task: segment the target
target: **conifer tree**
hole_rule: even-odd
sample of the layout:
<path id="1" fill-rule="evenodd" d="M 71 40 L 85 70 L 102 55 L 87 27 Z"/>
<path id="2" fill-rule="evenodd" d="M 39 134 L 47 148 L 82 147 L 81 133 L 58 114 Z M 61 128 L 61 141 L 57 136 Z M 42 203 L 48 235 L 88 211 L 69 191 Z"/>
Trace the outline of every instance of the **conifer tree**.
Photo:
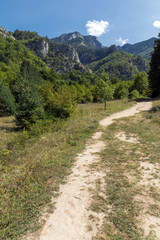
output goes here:
<path id="1" fill-rule="evenodd" d="M 2 83 L 1 81 L 0 84 L 0 116 L 6 116 L 14 114 L 15 110 L 15 100 L 9 88 Z"/>
<path id="2" fill-rule="evenodd" d="M 37 83 L 39 83 L 39 77 L 38 73 L 34 67 L 28 62 L 24 61 L 21 66 L 21 70 L 19 75 L 15 81 L 13 88 L 13 92 L 16 102 L 16 106 L 15 117 L 18 125 L 20 125 L 23 127 L 27 127 L 31 123 L 35 123 L 38 119 L 43 118 L 44 111 L 43 108 L 43 101 L 41 96 L 37 89 L 36 84 Z"/>
<path id="3" fill-rule="evenodd" d="M 152 97 L 155 97 L 160 94 L 160 33 L 159 36 L 158 34 L 159 38 L 159 40 L 158 38 L 155 42 L 154 52 L 152 54 L 150 65 L 149 77 L 150 85 L 152 93 Z"/>

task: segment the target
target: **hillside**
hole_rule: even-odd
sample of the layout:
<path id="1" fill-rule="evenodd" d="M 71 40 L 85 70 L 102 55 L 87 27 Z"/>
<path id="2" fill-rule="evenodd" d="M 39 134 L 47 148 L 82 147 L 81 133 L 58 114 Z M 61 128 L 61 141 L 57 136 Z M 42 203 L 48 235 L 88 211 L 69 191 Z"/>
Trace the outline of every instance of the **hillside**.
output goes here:
<path id="1" fill-rule="evenodd" d="M 86 65 L 95 61 L 98 61 L 111 54 L 116 51 L 117 51 L 117 49 L 115 45 L 111 45 L 113 46 L 106 48 L 108 47 L 98 48 L 90 48 L 83 46 L 77 47 L 76 49 L 79 55 L 79 58 L 81 62 L 85 65 Z"/>
<path id="2" fill-rule="evenodd" d="M 135 75 L 141 71 L 148 71 L 148 62 L 140 56 L 135 56 L 131 54 L 118 50 L 120 47 L 117 48 L 115 45 L 108 47 L 103 47 L 96 37 L 90 36 L 82 36 L 80 33 L 76 32 L 68 34 L 62 34 L 61 36 L 54 39 L 50 39 L 46 37 L 40 37 L 37 32 L 23 31 L 16 30 L 13 34 L 13 36 L 4 29 L 2 27 L 2 34 L 7 36 L 11 36 L 13 42 L 15 38 L 18 45 L 25 46 L 35 55 L 41 59 L 49 68 L 53 68 L 59 73 L 65 73 L 69 72 L 73 70 L 79 70 L 80 72 L 84 72 L 88 69 L 90 69 L 97 74 L 101 73 L 104 68 L 111 78 L 115 78 L 116 77 L 122 80 L 129 80 L 133 79 Z M 127 51 L 131 51 L 137 54 L 142 53 L 142 47 L 145 43 L 145 52 L 149 51 L 149 47 L 153 44 L 153 39 L 150 41 L 145 41 L 144 44 L 140 43 L 134 45 L 134 49 L 129 43 L 121 47 Z"/>
<path id="3" fill-rule="evenodd" d="M 33 52 L 36 56 L 40 57 L 42 61 L 46 63 L 49 68 L 54 67 L 57 72 L 60 73 L 67 72 L 73 69 L 84 71 L 85 69 L 83 65 L 81 63 L 78 55 L 74 48 L 73 48 L 69 45 L 61 43 L 57 43 L 52 40 L 45 37 L 41 37 L 36 33 L 35 32 L 23 31 L 16 30 L 13 34 L 13 35 L 17 40 L 21 40 L 23 44 L 25 44 L 27 48 Z"/>
<path id="4" fill-rule="evenodd" d="M 12 83 L 15 79 L 20 71 L 20 68 L 23 61 L 29 61 L 39 72 L 46 71 L 47 71 L 47 68 L 45 64 L 39 58 L 29 51 L 25 45 L 20 42 L 16 40 L 15 40 L 9 36 L 9 37 L 0 36 L 0 78 L 6 85 Z"/>
<path id="5" fill-rule="evenodd" d="M 119 45 L 117 48 L 122 51 L 130 53 L 135 55 L 142 56 L 142 57 L 148 59 L 146 60 L 150 60 L 151 56 L 151 54 L 153 51 L 154 45 L 154 41 L 155 43 L 156 38 L 151 38 L 151 39 L 137 43 L 133 44 L 126 44 L 121 47 Z"/>
<path id="6" fill-rule="evenodd" d="M 80 62 L 86 66 L 88 66 L 93 72 L 100 73 L 104 69 L 108 73 L 110 77 L 117 77 L 122 80 L 126 80 L 133 79 L 135 75 L 141 71 L 148 71 L 149 63 L 144 59 L 147 57 L 149 58 L 151 52 L 153 48 L 153 39 L 133 45 L 127 44 L 122 47 L 113 45 L 109 47 L 103 47 L 98 40 L 98 39 L 92 36 L 84 36 L 77 32 L 73 32 L 75 33 L 63 34 L 59 37 L 53 39 L 54 41 L 64 43 L 74 47 L 77 52 L 79 56 Z M 131 54 L 124 53 L 128 51 Z M 139 55 L 143 55 L 145 58 L 139 56 Z M 140 57 L 134 56 L 136 55 Z"/>
<path id="7" fill-rule="evenodd" d="M 148 61 L 139 56 L 135 56 L 131 54 L 119 51 L 115 51 L 115 52 L 106 57 L 99 61 L 94 62 L 88 65 L 88 67 L 92 69 L 94 73 L 95 72 L 100 73 L 104 70 L 108 73 L 111 78 L 118 78 L 122 80 L 129 80 L 133 79 L 136 74 L 142 71 L 148 71 L 149 64 Z"/>

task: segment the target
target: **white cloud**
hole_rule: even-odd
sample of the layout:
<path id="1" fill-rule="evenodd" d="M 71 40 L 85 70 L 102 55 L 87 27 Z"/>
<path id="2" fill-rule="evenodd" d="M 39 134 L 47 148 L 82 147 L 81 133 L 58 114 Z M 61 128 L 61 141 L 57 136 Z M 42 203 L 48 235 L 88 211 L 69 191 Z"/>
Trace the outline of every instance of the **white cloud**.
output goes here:
<path id="1" fill-rule="evenodd" d="M 127 43 L 129 39 L 125 39 L 124 41 L 121 37 L 117 40 L 116 40 L 121 46 Z"/>
<path id="2" fill-rule="evenodd" d="M 160 30 L 160 21 L 157 20 L 153 22 L 153 26 L 156 28 L 159 28 Z"/>
<path id="3" fill-rule="evenodd" d="M 97 37 L 102 35 L 103 34 L 108 31 L 109 26 L 109 22 L 107 21 L 102 21 L 104 20 L 98 21 L 94 20 L 92 21 L 88 21 L 86 25 L 87 31 L 88 34 L 90 35 L 97 36 Z"/>

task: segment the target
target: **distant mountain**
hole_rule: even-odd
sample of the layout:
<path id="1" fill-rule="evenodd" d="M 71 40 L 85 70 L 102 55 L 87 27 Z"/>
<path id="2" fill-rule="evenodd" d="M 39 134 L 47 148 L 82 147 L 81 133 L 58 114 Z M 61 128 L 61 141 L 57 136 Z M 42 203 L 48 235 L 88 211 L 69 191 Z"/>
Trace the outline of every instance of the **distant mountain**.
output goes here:
<path id="1" fill-rule="evenodd" d="M 40 57 L 42 61 L 46 63 L 48 67 L 54 67 L 56 71 L 60 73 L 67 72 L 73 69 L 83 71 L 86 69 L 85 68 L 80 61 L 79 58 L 78 54 L 75 49 L 71 46 L 67 44 L 54 42 L 52 39 L 47 39 L 49 38 L 39 36 L 36 32 L 22 31 L 16 30 L 12 35 L 16 38 L 14 39 L 20 40 L 25 44 L 27 48 L 33 52 L 36 56 Z"/>
<path id="2" fill-rule="evenodd" d="M 148 60 L 150 60 L 152 52 L 153 52 L 154 45 L 156 38 L 152 37 L 154 38 L 152 38 L 148 40 L 133 44 L 126 44 L 121 47 L 122 46 L 117 46 L 118 49 L 122 51 L 130 53 L 136 55 L 141 56 L 147 59 Z"/>
<path id="3" fill-rule="evenodd" d="M 129 53 L 124 52 L 120 51 L 117 50 L 99 61 L 93 62 L 87 66 L 94 72 L 98 73 L 98 74 L 102 73 L 103 70 L 108 73 L 111 78 L 118 78 L 123 81 L 124 80 L 132 80 L 136 74 L 142 71 L 148 71 L 149 63 L 149 62 L 140 56 L 135 56 Z"/>
<path id="4" fill-rule="evenodd" d="M 85 46 L 85 47 L 96 48 L 102 48 L 102 44 L 98 41 L 97 37 L 89 35 L 88 36 L 84 36 L 82 35 L 78 32 L 75 32 L 67 34 L 63 34 L 60 36 L 52 39 L 52 40 L 59 43 L 63 43 L 71 45 L 74 47 Z"/>
<path id="5" fill-rule="evenodd" d="M 95 61 L 98 61 L 102 59 L 116 51 L 118 51 L 117 47 L 114 45 L 110 46 L 112 47 L 95 48 L 91 48 L 83 46 L 81 46 L 77 48 L 76 49 L 79 55 L 79 58 L 80 60 L 84 65 L 89 64 Z"/>
<path id="6" fill-rule="evenodd" d="M 75 48 L 79 55 L 79 60 L 80 58 L 81 63 L 85 65 L 91 63 L 91 62 L 101 60 L 101 59 L 118 50 L 115 45 L 113 45 L 110 47 L 103 47 L 96 37 L 90 35 L 86 36 L 81 35 L 79 32 L 74 32 L 72 33 L 66 34 L 62 34 L 60 37 L 54 38 L 52 40 L 58 43 L 64 43 L 69 45 Z"/>
<path id="7" fill-rule="evenodd" d="M 87 69 L 91 69 L 95 73 L 99 74 L 104 70 L 109 73 L 110 77 L 117 77 L 122 80 L 130 80 L 134 78 L 135 74 L 141 71 L 148 71 L 149 62 L 140 55 L 143 55 L 149 59 L 151 51 L 153 50 L 153 47 L 155 38 L 150 39 L 136 44 L 126 44 L 122 47 L 113 45 L 110 47 L 103 47 L 96 37 L 92 36 L 82 36 L 79 32 L 75 32 L 67 34 L 62 34 L 60 37 L 49 39 L 48 38 L 39 36 L 36 32 L 22 31 L 16 30 L 13 34 L 14 38 L 22 41 L 23 44 L 37 56 L 46 63 L 48 67 L 54 67 L 56 71 L 60 73 L 67 72 L 73 69 L 83 71 Z M 141 56 L 134 56 L 139 55 Z"/>

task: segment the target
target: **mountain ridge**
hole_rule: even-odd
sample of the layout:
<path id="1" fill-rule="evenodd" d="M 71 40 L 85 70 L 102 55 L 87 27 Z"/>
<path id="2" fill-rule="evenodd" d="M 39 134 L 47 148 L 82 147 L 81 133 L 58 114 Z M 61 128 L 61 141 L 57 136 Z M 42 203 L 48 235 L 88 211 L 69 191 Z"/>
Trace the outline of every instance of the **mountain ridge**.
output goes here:
<path id="1" fill-rule="evenodd" d="M 89 35 L 85 36 L 84 36 L 80 33 L 75 31 L 75 32 L 67 34 L 63 34 L 58 37 L 54 38 L 52 38 L 53 41 L 61 43 L 69 44 L 75 46 L 75 45 L 82 46 L 98 48 L 102 48 L 102 44 L 98 41 L 97 37 Z"/>
<path id="2" fill-rule="evenodd" d="M 148 60 L 150 60 L 152 52 L 153 52 L 154 45 L 155 41 L 157 38 L 153 37 L 149 39 L 144 41 L 139 42 L 132 44 L 128 44 L 130 43 L 125 44 L 122 46 L 117 46 L 118 49 L 122 51 L 130 53 L 136 55 L 141 56 L 147 59 Z"/>
<path id="3" fill-rule="evenodd" d="M 75 32 L 67 34 L 63 34 L 58 38 L 56 43 L 53 38 L 43 37 L 39 35 L 35 32 L 25 31 L 16 30 L 12 35 L 2 28 L 2 32 L 6 37 L 13 36 L 13 38 L 23 43 L 28 49 L 42 60 L 49 68 L 53 68 L 59 73 L 63 73 L 75 70 L 92 72 L 100 75 L 103 69 L 112 77 L 117 77 L 121 80 L 132 80 L 134 77 L 134 75 L 141 71 L 147 72 L 149 64 L 145 59 L 140 56 L 133 55 L 127 52 L 128 48 L 132 48 L 132 44 L 127 44 L 123 47 L 119 47 L 115 45 L 109 47 L 105 47 L 100 43 L 96 37 L 92 36 L 84 36 L 78 32 Z M 151 47 L 151 43 L 153 46 L 153 39 L 150 41 L 145 41 L 141 43 L 138 43 L 139 48 L 137 51 L 141 50 L 143 45 Z M 71 44 L 67 44 L 68 41 Z"/>
<path id="4" fill-rule="evenodd" d="M 33 52 L 36 56 L 40 57 L 42 61 L 44 61 L 49 68 L 50 68 L 54 67 L 57 72 L 60 73 L 66 72 L 70 70 L 75 69 L 82 71 L 86 70 L 85 69 L 85 68 L 80 61 L 78 54 L 75 49 L 71 46 L 67 44 L 54 42 L 53 40 L 46 37 L 43 37 L 39 35 L 35 32 L 24 31 L 16 30 L 13 34 L 13 35 L 15 39 L 23 41 L 23 42 L 27 48 Z"/>

